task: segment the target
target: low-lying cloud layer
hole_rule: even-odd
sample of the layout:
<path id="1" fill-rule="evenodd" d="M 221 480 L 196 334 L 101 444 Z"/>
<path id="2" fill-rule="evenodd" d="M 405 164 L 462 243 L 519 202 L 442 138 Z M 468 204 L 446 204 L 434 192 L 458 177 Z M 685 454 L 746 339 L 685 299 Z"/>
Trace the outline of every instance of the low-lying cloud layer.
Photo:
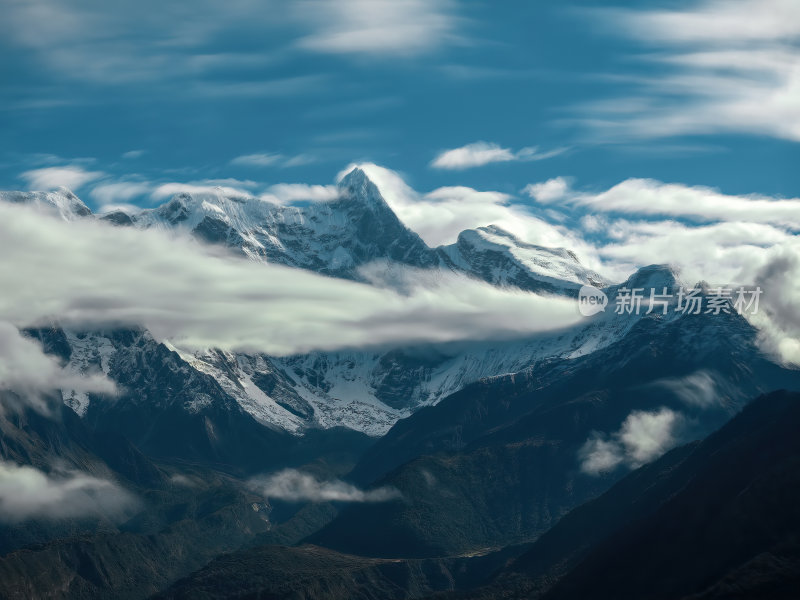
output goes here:
<path id="1" fill-rule="evenodd" d="M 136 508 L 138 501 L 134 496 L 111 481 L 78 472 L 69 472 L 61 474 L 48 474 L 29 466 L 21 466 L 0 460 L 0 521 L 15 523 L 33 518 L 52 519 L 91 517 L 118 518 L 127 511 Z"/>
<path id="2" fill-rule="evenodd" d="M 0 319 L 22 327 L 53 319 L 70 325 L 144 325 L 159 339 L 170 339 L 176 346 L 258 351 L 278 355 L 345 348 L 483 339 L 502 339 L 528 335 L 571 325 L 579 319 L 574 301 L 496 288 L 467 278 L 445 273 L 434 282 L 423 278 L 420 284 L 411 283 L 402 294 L 394 290 L 326 277 L 305 271 L 237 258 L 187 239 L 172 238 L 161 232 L 117 228 L 92 220 L 68 223 L 25 207 L 0 203 L 0 247 L 6 259 L 0 263 L 0 274 L 6 290 L 0 300 Z"/>
<path id="3" fill-rule="evenodd" d="M 619 430 L 609 435 L 595 433 L 586 441 L 579 454 L 582 472 L 592 475 L 597 475 L 611 471 L 621 465 L 636 468 L 659 457 L 676 444 L 675 429 L 681 418 L 681 414 L 664 407 L 656 411 L 632 411 L 622 424 Z"/>
<path id="4" fill-rule="evenodd" d="M 337 479 L 329 480 L 319 480 L 310 474 L 293 469 L 286 469 L 271 475 L 252 479 L 250 483 L 251 488 L 268 499 L 274 499 L 288 501 L 305 501 L 318 502 L 333 501 L 367 503 L 372 502 L 382 502 L 402 497 L 397 489 L 389 487 L 383 487 L 370 490 L 362 490 L 352 485 Z"/>
<path id="5" fill-rule="evenodd" d="M 47 413 L 49 409 L 44 394 L 60 389 L 70 389 L 79 392 L 105 394 L 115 394 L 115 384 L 101 374 L 80 375 L 63 369 L 53 357 L 44 354 L 40 345 L 36 342 L 21 335 L 17 328 L 9 323 L 0 321 L 0 391 L 13 391 L 20 399 L 40 412 Z"/>

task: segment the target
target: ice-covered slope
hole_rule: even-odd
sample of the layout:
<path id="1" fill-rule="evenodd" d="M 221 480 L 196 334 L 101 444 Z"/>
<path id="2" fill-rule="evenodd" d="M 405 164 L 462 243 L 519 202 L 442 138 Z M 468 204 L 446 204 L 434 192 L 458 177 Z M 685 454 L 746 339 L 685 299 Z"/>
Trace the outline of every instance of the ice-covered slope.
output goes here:
<path id="1" fill-rule="evenodd" d="M 455 244 L 441 247 L 437 250 L 445 265 L 499 286 L 512 286 L 532 291 L 559 292 L 578 288 L 585 284 L 600 286 L 605 284 L 601 276 L 583 266 L 572 251 L 561 248 L 548 248 L 524 242 L 502 228 L 494 225 L 461 232 Z"/>
<path id="2" fill-rule="evenodd" d="M 56 211 L 64 219 L 69 221 L 88 216 L 92 214 L 90 209 L 73 193 L 66 188 L 62 187 L 52 192 L 40 192 L 0 191 L 0 201 L 18 204 L 25 204 L 49 211 Z"/>

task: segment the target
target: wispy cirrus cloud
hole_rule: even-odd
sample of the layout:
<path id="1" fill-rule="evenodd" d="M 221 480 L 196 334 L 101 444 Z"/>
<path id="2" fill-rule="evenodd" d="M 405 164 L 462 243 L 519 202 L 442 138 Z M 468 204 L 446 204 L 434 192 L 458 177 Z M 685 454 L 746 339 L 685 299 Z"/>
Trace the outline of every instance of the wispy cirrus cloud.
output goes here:
<path id="1" fill-rule="evenodd" d="M 100 183 L 97 185 L 93 186 L 89 194 L 93 199 L 99 203 L 101 207 L 100 212 L 103 212 L 105 207 L 113 205 L 121 205 L 129 202 L 134 199 L 145 195 L 151 192 L 152 186 L 149 182 L 133 181 L 123 181 L 119 182 Z"/>
<path id="2" fill-rule="evenodd" d="M 237 156 L 230 161 L 230 165 L 261 168 L 266 167 L 295 167 L 310 164 L 316 161 L 316 157 L 309 154 L 300 154 L 288 156 L 278 153 L 262 152 Z"/>
<path id="3" fill-rule="evenodd" d="M 478 141 L 461 147 L 443 151 L 435 157 L 430 166 L 437 169 L 462 170 L 496 163 L 520 161 L 536 161 L 554 157 L 566 152 L 568 148 L 560 148 L 548 151 L 541 151 L 536 147 L 526 147 L 516 151 L 503 147 L 498 144 L 484 141 Z"/>
<path id="4" fill-rule="evenodd" d="M 621 31 L 652 51 L 640 57 L 650 68 L 639 75 L 631 74 L 618 82 L 629 91 L 608 101 L 589 103 L 578 108 L 579 118 L 590 130 L 594 139 L 613 142 L 696 134 L 744 133 L 770 136 L 800 142 L 800 6 L 792 0 L 704 0 L 691 6 L 672 9 L 603 9 L 591 11 L 592 17 L 604 21 L 616 32 Z"/>
<path id="5" fill-rule="evenodd" d="M 229 196 L 249 197 L 253 195 L 253 189 L 260 186 L 257 182 L 232 178 L 209 179 L 185 182 L 171 182 L 151 184 L 150 198 L 154 200 L 164 200 L 174 195 L 183 193 L 190 194 L 219 193 Z"/>
<path id="6" fill-rule="evenodd" d="M 44 167 L 23 172 L 20 176 L 26 183 L 29 190 L 51 191 L 60 187 L 64 187 L 74 190 L 79 189 L 88 183 L 96 180 L 106 175 L 100 171 L 90 171 L 78 165 Z"/>
<path id="7" fill-rule="evenodd" d="M 24 2 L 14 1 L 7 3 L 1 27 L 8 40 L 33 53 L 56 77 L 107 85 L 162 81 L 172 77 L 182 78 L 206 74 L 213 70 L 228 67 L 239 58 L 239 54 L 224 54 L 226 60 L 202 61 L 197 59 L 217 53 L 210 49 L 215 36 L 235 28 L 242 36 L 255 35 L 257 30 L 271 27 L 268 15 L 258 10 L 258 4 L 249 0 L 232 0 L 222 10 L 211 1 L 201 0 L 189 8 L 180 2 L 172 1 L 157 3 L 147 0 L 134 7 L 121 6 L 111 10 L 105 5 L 87 0 L 75 0 L 68 3 L 51 0 L 32 0 Z"/>
<path id="8" fill-rule="evenodd" d="M 449 0 L 303 0 L 295 3 L 282 0 L 265 5 L 255 0 L 231 0 L 223 6 L 212 0 L 199 0 L 190 6 L 176 0 L 144 0 L 136 5 L 113 7 L 90 0 L 63 2 L 56 0 L 12 0 L 6 3 L 0 30 L 7 42 L 34 57 L 54 78 L 107 86 L 180 82 L 182 89 L 191 89 L 194 93 L 212 96 L 265 96 L 302 93 L 321 83 L 319 75 L 303 74 L 293 78 L 265 77 L 265 71 L 307 51 L 385 57 L 418 55 L 462 39 L 458 35 L 459 23 L 455 4 Z"/>
<path id="9" fill-rule="evenodd" d="M 121 155 L 123 159 L 130 160 L 134 160 L 139 158 L 146 154 L 146 150 L 136 149 L 138 150 L 133 150 L 125 152 Z"/>
<path id="10" fill-rule="evenodd" d="M 542 183 L 529 185 L 523 190 L 540 203 L 564 202 L 588 208 L 595 212 L 620 214 L 624 215 L 678 217 L 702 221 L 739 221 L 777 225 L 795 230 L 800 229 L 800 198 L 784 199 L 759 195 L 734 195 L 724 194 L 714 188 L 665 183 L 650 179 L 628 179 L 602 192 L 594 193 L 584 193 L 570 190 L 568 183 L 564 178 L 555 178 Z"/>
<path id="11" fill-rule="evenodd" d="M 458 30 L 459 20 L 456 15 L 454 3 L 449 0 L 340 0 L 336 2 L 321 0 L 301 0 L 293 5 L 296 18 L 311 28 L 310 32 L 300 38 L 296 43 L 302 48 L 318 52 L 370 56 L 412 56 L 431 51 L 438 47 L 459 41 Z"/>

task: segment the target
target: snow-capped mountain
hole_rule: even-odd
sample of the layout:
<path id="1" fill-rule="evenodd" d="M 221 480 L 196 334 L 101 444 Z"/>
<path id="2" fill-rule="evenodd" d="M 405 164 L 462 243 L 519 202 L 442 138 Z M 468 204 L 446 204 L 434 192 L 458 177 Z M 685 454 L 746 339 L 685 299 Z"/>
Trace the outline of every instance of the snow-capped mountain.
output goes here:
<path id="1" fill-rule="evenodd" d="M 142 345 L 169 358 L 171 369 L 213 379 L 215 386 L 200 386 L 224 397 L 225 401 L 207 394 L 181 400 L 182 410 L 200 414 L 209 404 L 235 403 L 245 414 L 262 425 L 298 435 L 315 428 L 345 427 L 375 436 L 384 434 L 395 422 L 479 379 L 517 372 L 548 358 L 575 358 L 608 346 L 623 337 L 636 321 L 636 316 L 616 314 L 610 310 L 565 331 L 520 341 L 396 349 L 388 352 L 314 352 L 303 356 L 281 357 L 224 352 L 215 349 L 189 354 L 138 336 L 109 336 L 95 332 L 63 332 L 69 368 L 79 372 L 102 371 L 118 381 L 122 374 L 135 368 L 125 363 L 142 360 Z M 606 285 L 602 277 L 583 266 L 569 249 L 548 248 L 528 243 L 495 226 L 463 231 L 454 245 L 430 248 L 401 222 L 363 171 L 356 168 L 341 180 L 336 199 L 303 203 L 298 206 L 280 206 L 258 198 L 229 196 L 222 193 L 179 194 L 160 207 L 129 215 L 119 211 L 99 217 L 116 225 L 189 232 L 208 243 L 222 244 L 257 261 L 274 262 L 338 277 L 367 281 L 364 268 L 373 263 L 464 274 L 497 286 L 575 296 L 581 284 Z M 50 193 L 5 192 L 0 199 L 53 207 L 64 219 L 97 218 L 74 194 L 64 189 Z M 64 402 L 82 417 L 90 413 L 91 397 L 64 389 Z M 676 285 L 673 272 L 662 268 L 650 268 L 633 277 L 658 276 L 669 288 Z"/>
<path id="2" fill-rule="evenodd" d="M 370 262 L 382 259 L 422 268 L 435 266 L 438 262 L 436 253 L 425 245 L 419 236 L 404 226 L 363 171 L 355 169 L 340 182 L 337 197 L 329 201 L 309 202 L 302 206 L 277 205 L 259 198 L 228 196 L 222 193 L 179 194 L 157 209 L 143 211 L 130 217 L 132 226 L 145 228 L 182 229 L 209 243 L 226 245 L 254 259 L 307 269 L 332 276 L 359 279 L 358 268 Z"/>
<path id="3" fill-rule="evenodd" d="M 324 274 L 353 279 L 364 279 L 359 268 L 376 261 L 385 261 L 418 268 L 438 267 L 467 274 L 496 285 L 513 286 L 532 291 L 562 292 L 575 289 L 586 283 L 603 284 L 602 277 L 581 265 L 576 256 L 567 249 L 542 247 L 527 243 L 496 226 L 463 231 L 454 245 L 431 248 L 401 222 L 363 170 L 355 168 L 340 181 L 336 198 L 328 201 L 309 201 L 296 206 L 278 205 L 256 197 L 226 195 L 222 190 L 190 194 L 180 193 L 160 207 L 131 215 L 118 211 L 101 217 L 117 224 L 144 228 L 177 229 L 190 232 L 205 242 L 225 245 L 251 258 L 315 271 Z"/>
<path id="4" fill-rule="evenodd" d="M 49 192 L 36 192 L 6 191 L 0 192 L 0 200 L 7 202 L 32 206 L 42 210 L 55 210 L 65 220 L 70 221 L 81 218 L 92 216 L 92 212 L 76 195 L 66 188 L 62 187 L 55 191 Z"/>
<path id="5" fill-rule="evenodd" d="M 461 232 L 455 244 L 439 247 L 438 252 L 444 264 L 456 270 L 465 272 L 495 285 L 518 287 L 522 289 L 559 293 L 588 283 L 597 286 L 605 285 L 600 275 L 582 266 L 574 253 L 567 249 L 542 247 L 524 242 L 496 225 Z"/>

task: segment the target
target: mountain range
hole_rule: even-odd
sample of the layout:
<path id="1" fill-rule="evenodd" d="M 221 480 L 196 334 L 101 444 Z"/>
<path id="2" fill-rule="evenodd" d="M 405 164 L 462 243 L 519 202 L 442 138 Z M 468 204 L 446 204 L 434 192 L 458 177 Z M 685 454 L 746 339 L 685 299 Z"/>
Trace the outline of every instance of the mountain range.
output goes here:
<path id="1" fill-rule="evenodd" d="M 55 323 L 22 331 L 72 374 L 104 373 L 120 391 L 114 398 L 65 388 L 47 396 L 48 415 L 15 400 L 20 390 L 3 390 L 0 454 L 8 478 L 28 478 L 62 498 L 63 519 L 22 516 L 1 524 L 0 597 L 111 597 L 420 598 L 439 593 L 449 597 L 645 598 L 736 597 L 731 590 L 782 589 L 796 580 L 796 523 L 789 508 L 797 450 L 788 431 L 797 416 L 797 397 L 772 391 L 800 389 L 800 375 L 760 351 L 757 330 L 736 312 L 690 314 L 674 311 L 628 314 L 609 309 L 564 329 L 515 339 L 315 352 L 289 356 L 210 349 L 188 352 L 140 327 L 77 329 Z M 334 198 L 280 205 L 258 198 L 215 192 L 179 194 L 155 209 L 96 215 L 71 192 L 1 192 L 0 201 L 30 205 L 67 221 L 98 220 L 112 226 L 187 236 L 249 261 L 276 264 L 369 285 L 397 285 L 406 278 L 464 276 L 498 288 L 574 300 L 584 284 L 603 289 L 612 303 L 623 289 L 642 288 L 674 292 L 684 284 L 669 265 L 644 265 L 623 282 L 612 283 L 583 265 L 569 249 L 536 246 L 492 225 L 462 232 L 454 244 L 432 248 L 398 219 L 376 185 L 358 167 L 341 179 Z M 713 543 L 698 535 L 699 522 L 711 522 Z M 758 515 L 766 509 L 773 515 L 763 536 Z M 655 551 L 649 543 L 653 536 L 674 540 Z M 741 540 L 723 531 L 743 526 Z M 635 566 L 633 575 L 610 556 Z"/>

